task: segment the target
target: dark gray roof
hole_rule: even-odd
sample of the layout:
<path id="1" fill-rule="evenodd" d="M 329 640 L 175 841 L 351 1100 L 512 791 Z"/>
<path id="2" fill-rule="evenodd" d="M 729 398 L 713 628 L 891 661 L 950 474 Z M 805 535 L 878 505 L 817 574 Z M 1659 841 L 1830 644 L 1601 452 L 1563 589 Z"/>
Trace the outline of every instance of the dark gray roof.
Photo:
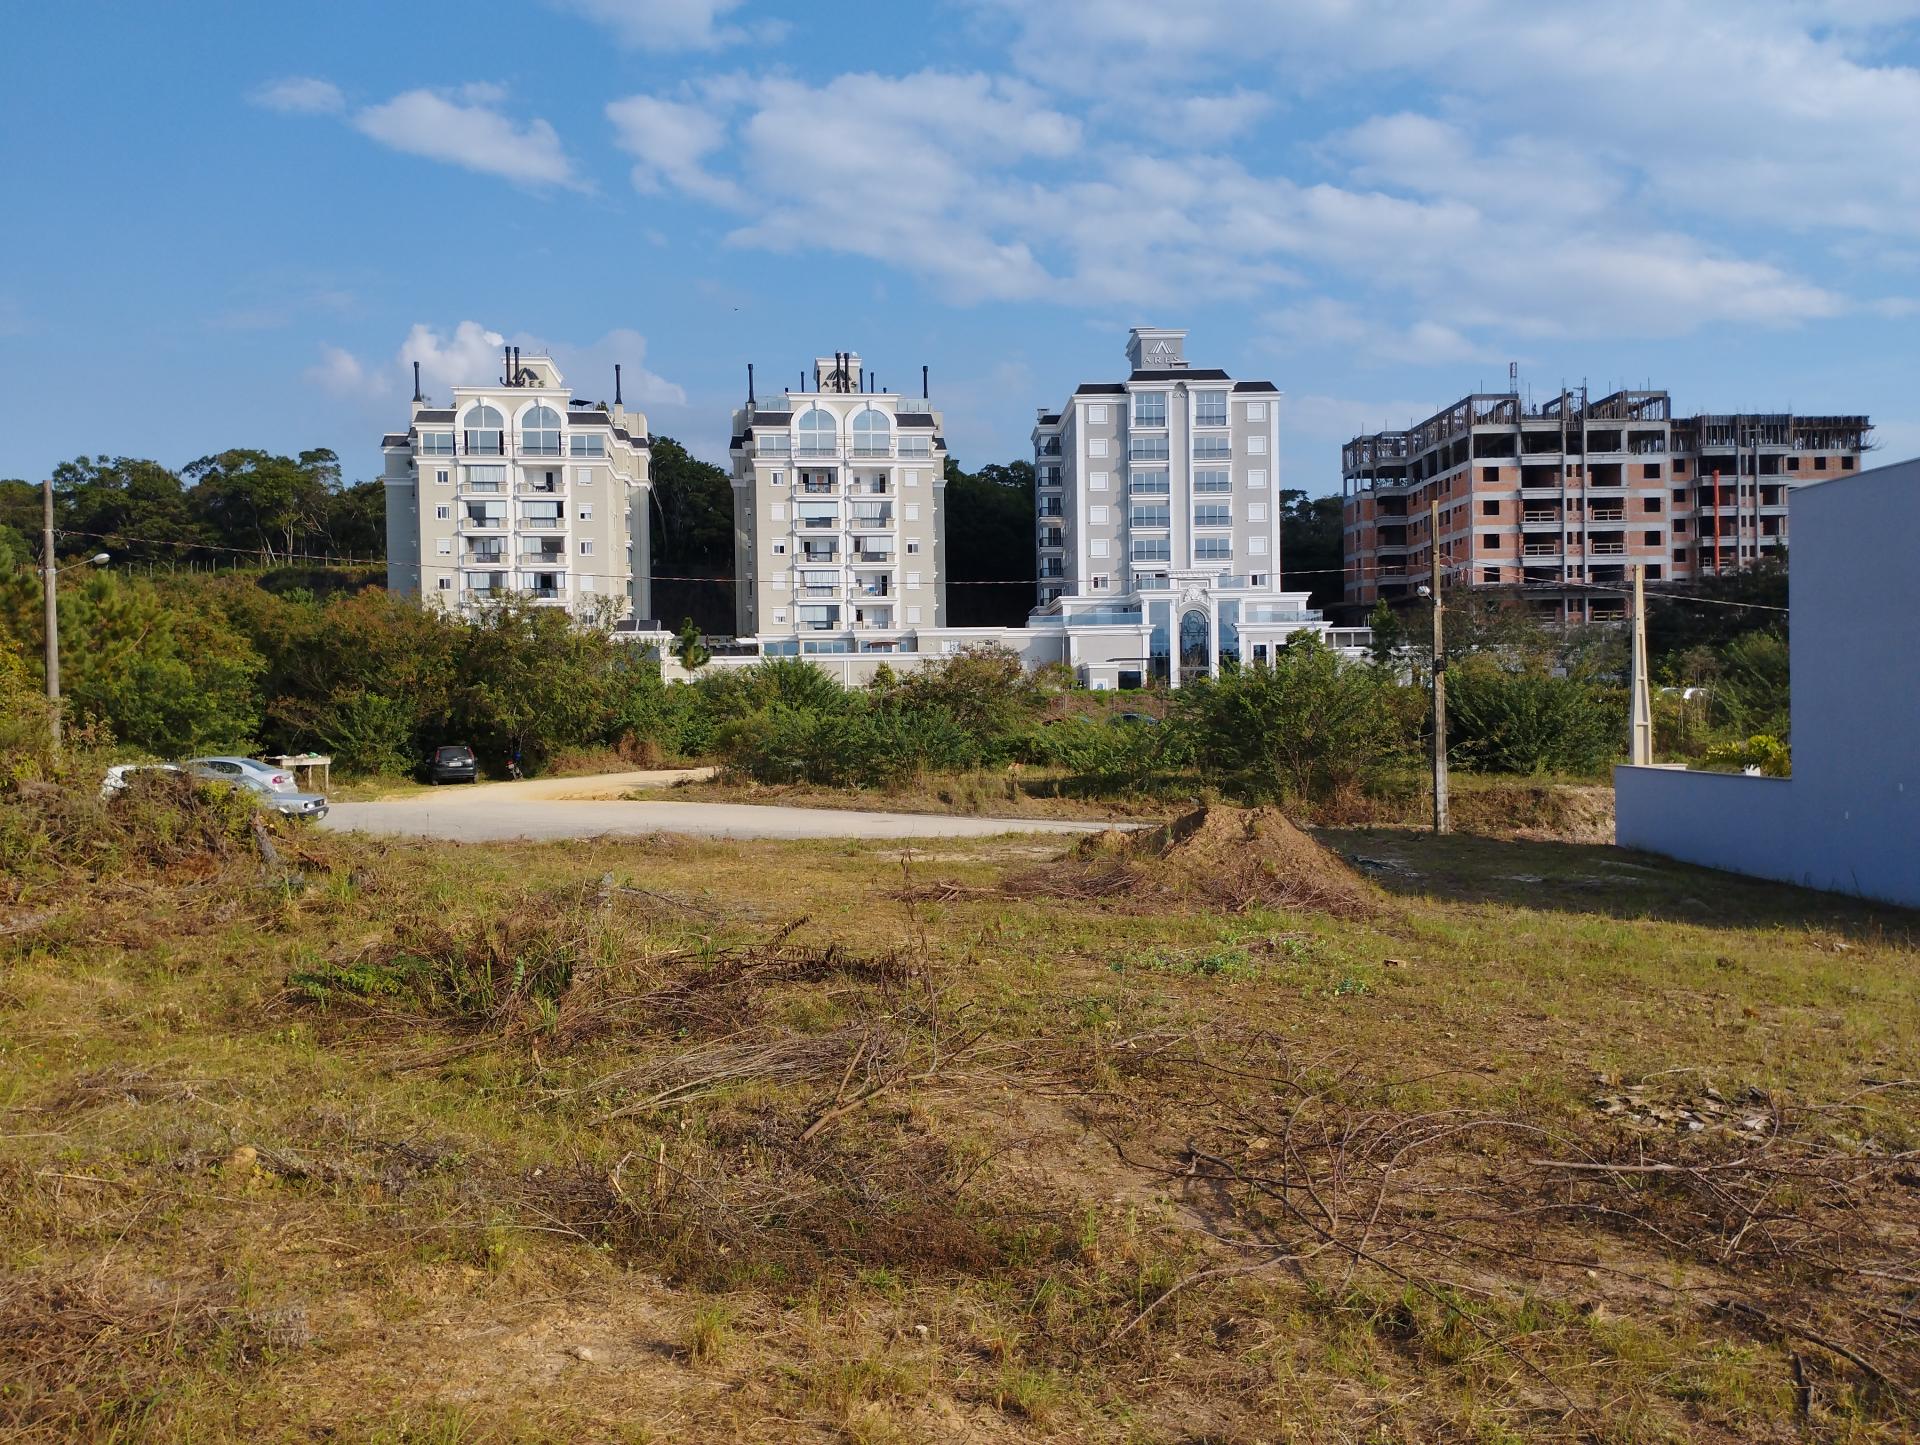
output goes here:
<path id="1" fill-rule="evenodd" d="M 743 447 L 748 439 L 745 434 L 735 434 L 731 437 L 729 450 L 737 450 Z"/>
<path id="2" fill-rule="evenodd" d="M 607 412 L 595 410 L 581 410 L 568 413 L 568 421 L 573 425 L 612 426 L 612 418 Z"/>
<path id="3" fill-rule="evenodd" d="M 1232 389 L 1235 393 L 1246 392 L 1278 392 L 1278 388 L 1273 383 L 1266 381 L 1245 381 L 1235 383 Z"/>
<path id="4" fill-rule="evenodd" d="M 1126 388 L 1124 383 L 1085 383 L 1076 388 L 1076 394 L 1121 394 L 1125 392 Z"/>
<path id="5" fill-rule="evenodd" d="M 451 410 L 423 410 L 414 414 L 413 420 L 416 424 L 423 423 L 451 422 L 455 420 L 455 412 Z"/>
<path id="6" fill-rule="evenodd" d="M 1057 414 L 1047 414 L 1039 417 L 1036 424 L 1038 426 L 1054 426 L 1059 424 L 1061 417 Z"/>
<path id="7" fill-rule="evenodd" d="M 409 434 L 387 434 L 382 437 L 382 448 L 397 447 L 407 447 L 409 443 Z"/>
<path id="8" fill-rule="evenodd" d="M 1223 381 L 1231 379 L 1225 371 L 1216 369 L 1184 369 L 1135 370 L 1131 375 L 1131 381 L 1189 380 L 1194 381 Z"/>
<path id="9" fill-rule="evenodd" d="M 923 428 L 933 429 L 936 424 L 934 417 L 930 414 L 922 413 L 906 413 L 896 416 L 897 424 L 902 427 Z"/>
<path id="10" fill-rule="evenodd" d="M 752 420 L 752 425 L 781 426 L 790 424 L 792 413 L 788 411 L 776 411 L 756 410 Z"/>

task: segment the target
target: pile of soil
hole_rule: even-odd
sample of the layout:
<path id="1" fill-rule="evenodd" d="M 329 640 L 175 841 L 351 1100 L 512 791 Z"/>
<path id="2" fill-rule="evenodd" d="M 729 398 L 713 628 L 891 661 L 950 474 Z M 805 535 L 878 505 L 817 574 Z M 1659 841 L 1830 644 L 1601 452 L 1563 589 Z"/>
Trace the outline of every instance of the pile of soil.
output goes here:
<path id="1" fill-rule="evenodd" d="M 1352 918 L 1373 912 L 1378 898 L 1371 885 L 1337 856 L 1319 844 L 1277 810 L 1268 808 L 1201 807 L 1156 830 L 1141 833 L 1105 832 L 1085 840 L 1072 853 L 1048 866 L 1008 877 L 1003 887 L 1020 895 L 1071 898 L 1131 898 L 1154 904 L 1186 899 L 1237 912 L 1256 907 L 1314 910 Z"/>

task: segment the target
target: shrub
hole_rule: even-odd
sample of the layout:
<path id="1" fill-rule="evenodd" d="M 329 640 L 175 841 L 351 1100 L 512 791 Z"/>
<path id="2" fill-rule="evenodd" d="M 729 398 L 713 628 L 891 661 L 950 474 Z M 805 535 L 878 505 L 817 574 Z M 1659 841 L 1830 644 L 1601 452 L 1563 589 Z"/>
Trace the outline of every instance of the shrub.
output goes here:
<path id="1" fill-rule="evenodd" d="M 1403 749 L 1407 741 L 1406 717 L 1395 696 L 1399 692 L 1380 670 L 1345 661 L 1313 636 L 1303 634 L 1279 649 L 1271 665 L 1242 668 L 1215 681 L 1196 682 L 1178 690 L 1175 725 L 1185 729 L 1204 778 L 1223 781 L 1248 797 L 1288 800 L 1318 800 L 1373 780 Z"/>
<path id="2" fill-rule="evenodd" d="M 1757 734 L 1740 741 L 1723 743 L 1707 748 L 1702 762 L 1707 768 L 1743 770 L 1756 767 L 1763 776 L 1785 777 L 1791 774 L 1791 760 L 1789 746 L 1775 735 Z"/>
<path id="3" fill-rule="evenodd" d="M 1448 672 L 1449 754 L 1469 766 L 1484 771 L 1537 775 L 1548 773 L 1594 773 L 1620 753 L 1624 732 L 1624 708 L 1616 694 L 1579 680 L 1529 670 L 1511 671 L 1488 657 L 1473 657 L 1455 665 Z"/>

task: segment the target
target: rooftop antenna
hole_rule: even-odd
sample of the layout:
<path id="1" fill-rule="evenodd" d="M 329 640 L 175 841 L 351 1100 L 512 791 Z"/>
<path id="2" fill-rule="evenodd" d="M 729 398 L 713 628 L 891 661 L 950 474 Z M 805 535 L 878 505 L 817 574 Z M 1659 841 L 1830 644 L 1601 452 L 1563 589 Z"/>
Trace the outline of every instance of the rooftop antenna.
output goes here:
<path id="1" fill-rule="evenodd" d="M 928 383 L 928 367 L 923 364 L 922 371 L 922 375 L 923 389 L 922 393 L 924 401 L 929 398 Z"/>
<path id="2" fill-rule="evenodd" d="M 752 363 L 747 363 L 748 387 L 748 403 L 750 407 L 756 404 L 754 384 L 754 368 Z"/>
<path id="3" fill-rule="evenodd" d="M 614 367 L 615 375 L 615 404 L 623 406 L 621 364 L 615 363 Z"/>
<path id="4" fill-rule="evenodd" d="M 414 388 L 413 402 L 418 403 L 423 400 L 421 389 L 420 364 L 417 360 L 413 362 Z"/>

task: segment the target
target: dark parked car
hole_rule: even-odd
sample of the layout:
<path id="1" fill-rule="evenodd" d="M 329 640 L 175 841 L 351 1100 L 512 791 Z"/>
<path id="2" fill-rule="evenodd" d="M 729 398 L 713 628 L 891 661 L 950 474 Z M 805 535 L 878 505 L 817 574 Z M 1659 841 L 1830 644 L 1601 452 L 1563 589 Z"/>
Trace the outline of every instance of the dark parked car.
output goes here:
<path id="1" fill-rule="evenodd" d="M 428 782 L 435 784 L 450 782 L 476 782 L 478 777 L 476 758 L 471 748 L 463 743 L 438 747 L 429 758 L 427 766 Z"/>

